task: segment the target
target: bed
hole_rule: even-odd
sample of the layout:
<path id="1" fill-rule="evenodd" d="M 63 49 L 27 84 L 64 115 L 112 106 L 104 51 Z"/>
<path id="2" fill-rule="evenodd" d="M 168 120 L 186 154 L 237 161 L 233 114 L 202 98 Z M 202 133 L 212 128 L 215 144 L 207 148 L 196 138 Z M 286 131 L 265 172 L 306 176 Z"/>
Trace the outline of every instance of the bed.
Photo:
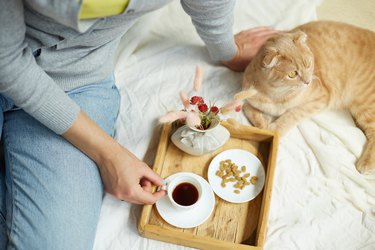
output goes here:
<path id="1" fill-rule="evenodd" d="M 360 175 L 356 170 L 354 164 L 361 152 L 366 139 L 362 131 L 358 129 L 347 112 L 326 111 L 302 123 L 280 140 L 265 249 L 367 249 L 375 249 L 375 175 Z M 191 90 L 196 65 L 200 65 L 203 70 L 202 96 L 221 104 L 225 103 L 240 90 L 242 74 L 233 72 L 210 59 L 203 43 L 196 33 L 189 17 L 183 11 L 178 0 L 157 11 L 141 18 L 122 39 L 117 53 L 115 73 L 117 85 L 121 94 L 121 106 L 116 125 L 116 140 L 151 166 L 153 162 L 161 129 L 158 118 L 169 111 L 182 108 L 178 95 L 181 90 L 188 92 Z M 107 194 L 104 199 L 94 247 L 95 250 L 139 249 L 146 250 L 188 249 L 190 248 L 144 238 L 138 234 L 137 227 L 142 207 L 119 201 Z M 234 32 L 256 26 L 271 26 L 277 29 L 286 30 L 316 18 L 316 7 L 320 4 L 320 0 L 287 0 L 283 1 L 269 0 L 262 1 L 250 0 L 238 0 L 236 4 Z M 234 113 L 227 116 L 245 124 L 249 124 L 242 113 Z"/>

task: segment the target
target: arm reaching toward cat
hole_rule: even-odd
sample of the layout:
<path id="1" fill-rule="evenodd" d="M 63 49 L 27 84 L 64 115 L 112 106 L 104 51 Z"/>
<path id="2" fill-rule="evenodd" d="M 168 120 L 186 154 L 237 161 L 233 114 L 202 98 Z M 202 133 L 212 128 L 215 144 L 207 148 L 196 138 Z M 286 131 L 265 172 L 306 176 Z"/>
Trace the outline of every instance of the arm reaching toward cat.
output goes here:
<path id="1" fill-rule="evenodd" d="M 233 35 L 233 31 L 232 29 L 234 17 L 233 16 L 233 10 L 236 2 L 232 0 L 218 0 L 214 1 L 196 0 L 181 0 L 181 4 L 184 10 L 191 18 L 197 32 L 200 37 L 204 42 L 210 56 L 214 61 L 229 60 L 236 54 L 236 47 Z"/>
<path id="2" fill-rule="evenodd" d="M 263 44 L 270 38 L 276 35 L 281 32 L 269 27 L 258 27 L 245 30 L 235 35 L 235 42 L 237 46 L 237 52 L 235 56 L 229 61 L 223 61 L 222 63 L 229 68 L 235 71 L 240 72 L 244 71 L 248 64 L 254 57 Z"/>
<path id="3" fill-rule="evenodd" d="M 233 12 L 235 1 L 226 0 L 214 1 L 181 0 L 182 6 L 186 13 L 190 15 L 193 23 L 199 35 L 205 43 L 211 58 L 216 61 L 221 61 L 224 65 L 233 70 L 238 72 L 243 71 L 260 48 L 268 39 L 280 32 L 270 27 L 258 27 L 245 30 L 237 34 L 233 38 L 232 27 L 234 19 L 233 16 Z"/>

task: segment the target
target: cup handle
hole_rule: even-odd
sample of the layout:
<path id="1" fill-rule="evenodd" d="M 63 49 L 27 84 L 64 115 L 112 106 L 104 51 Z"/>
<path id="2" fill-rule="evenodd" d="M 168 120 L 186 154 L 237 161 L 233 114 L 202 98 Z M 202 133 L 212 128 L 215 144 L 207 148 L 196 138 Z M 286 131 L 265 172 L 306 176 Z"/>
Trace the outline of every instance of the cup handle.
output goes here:
<path id="1" fill-rule="evenodd" d="M 158 187 L 157 190 L 158 191 L 162 190 L 167 191 L 168 185 L 168 181 L 165 179 L 163 179 L 163 185 Z"/>

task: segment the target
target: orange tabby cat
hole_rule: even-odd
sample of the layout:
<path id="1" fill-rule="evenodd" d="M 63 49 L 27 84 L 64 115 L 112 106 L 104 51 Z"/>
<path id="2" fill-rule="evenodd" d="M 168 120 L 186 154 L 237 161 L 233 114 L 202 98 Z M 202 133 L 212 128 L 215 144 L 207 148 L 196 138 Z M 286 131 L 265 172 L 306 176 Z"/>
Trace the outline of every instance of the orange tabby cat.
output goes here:
<path id="1" fill-rule="evenodd" d="M 303 120 L 327 108 L 348 109 L 359 127 L 363 130 L 367 137 L 367 142 L 361 156 L 356 163 L 357 170 L 362 173 L 369 173 L 375 171 L 375 33 L 371 31 L 345 24 L 336 22 L 319 21 L 305 24 L 296 28 L 290 32 L 281 34 L 268 40 L 245 70 L 243 85 L 243 91 L 236 95 L 237 99 L 247 98 L 243 108 L 246 115 L 254 126 L 278 131 L 282 135 Z"/>

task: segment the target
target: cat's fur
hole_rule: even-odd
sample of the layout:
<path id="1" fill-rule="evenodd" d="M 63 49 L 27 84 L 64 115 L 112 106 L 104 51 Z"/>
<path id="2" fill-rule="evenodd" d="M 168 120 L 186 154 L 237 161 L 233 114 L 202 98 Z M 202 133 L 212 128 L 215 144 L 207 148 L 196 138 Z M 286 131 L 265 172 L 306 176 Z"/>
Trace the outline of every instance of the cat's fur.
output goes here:
<path id="1" fill-rule="evenodd" d="M 254 126 L 278 131 L 282 135 L 303 120 L 327 108 L 340 109 L 348 109 L 358 125 L 364 132 L 367 138 L 367 142 L 361 156 L 356 163 L 357 170 L 362 173 L 374 172 L 375 168 L 375 33 L 371 31 L 338 22 L 319 21 L 305 24 L 289 32 L 281 34 L 268 40 L 245 70 L 243 84 L 243 91 L 237 95 L 237 99 L 247 96 L 243 109 L 245 114 Z M 293 71 L 297 71 L 297 76 L 291 79 L 293 75 Z"/>

